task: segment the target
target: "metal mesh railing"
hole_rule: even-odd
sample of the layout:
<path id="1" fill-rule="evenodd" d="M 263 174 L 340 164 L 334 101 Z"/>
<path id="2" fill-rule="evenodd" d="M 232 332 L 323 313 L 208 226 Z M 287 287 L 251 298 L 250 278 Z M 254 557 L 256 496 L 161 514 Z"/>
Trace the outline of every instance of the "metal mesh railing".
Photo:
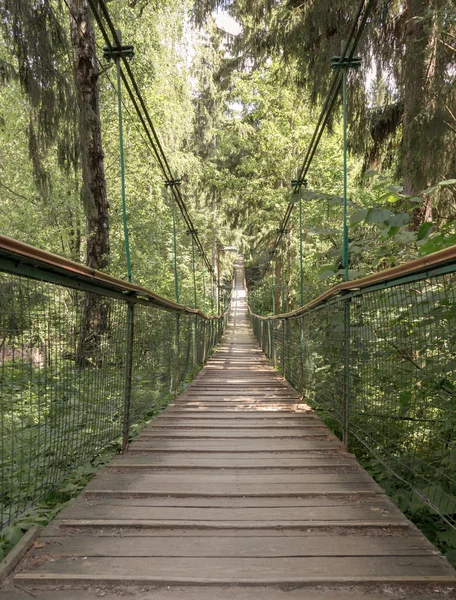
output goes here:
<path id="1" fill-rule="evenodd" d="M 54 488 L 65 476 L 113 440 L 123 437 L 123 446 L 127 444 L 131 426 L 153 415 L 174 396 L 183 383 L 190 381 L 207 359 L 223 334 L 227 316 L 209 318 L 198 311 L 173 304 L 148 292 L 116 280 L 98 280 L 97 275 L 74 264 L 57 266 L 62 260 L 47 254 L 48 262 L 30 257 L 32 249 L 25 247 L 28 253 L 22 255 L 2 246 L 3 238 L 0 242 L 0 370 L 1 480 L 0 507 L 1 527 L 6 526 Z"/>
<path id="2" fill-rule="evenodd" d="M 302 395 L 303 401 L 329 415 L 338 434 L 353 445 L 361 448 L 409 487 L 451 526 L 456 527 L 456 263 L 454 258 L 440 267 L 436 256 L 436 266 L 432 269 L 415 262 L 398 274 L 396 269 L 385 273 L 372 284 L 368 278 L 345 284 L 295 312 L 268 318 L 250 313 L 255 334 L 264 352 Z"/>

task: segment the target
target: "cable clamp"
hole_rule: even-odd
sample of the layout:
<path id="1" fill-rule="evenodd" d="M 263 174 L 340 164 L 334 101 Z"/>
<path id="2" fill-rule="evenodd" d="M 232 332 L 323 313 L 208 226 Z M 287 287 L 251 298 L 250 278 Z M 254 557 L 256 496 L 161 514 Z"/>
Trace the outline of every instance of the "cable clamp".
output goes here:
<path id="1" fill-rule="evenodd" d="M 179 178 L 177 178 L 173 180 L 169 180 L 165 181 L 165 187 L 179 186 L 181 183 L 181 179 Z"/>
<path id="2" fill-rule="evenodd" d="M 114 60 L 121 58 L 127 58 L 130 60 L 132 60 L 134 56 L 134 49 L 133 45 L 123 45 L 119 47 L 115 46 L 110 47 L 106 46 L 103 47 L 103 56 L 107 61 Z"/>
<path id="3" fill-rule="evenodd" d="M 331 60 L 331 67 L 333 70 L 342 69 L 348 69 L 352 68 L 357 69 L 361 66 L 361 58 L 357 56 L 351 58 L 344 56 L 345 57 L 339 56 L 334 56 Z"/>
<path id="4" fill-rule="evenodd" d="M 291 181 L 291 185 L 293 188 L 297 187 L 301 188 L 302 187 L 307 187 L 308 182 L 307 179 L 294 179 Z"/>

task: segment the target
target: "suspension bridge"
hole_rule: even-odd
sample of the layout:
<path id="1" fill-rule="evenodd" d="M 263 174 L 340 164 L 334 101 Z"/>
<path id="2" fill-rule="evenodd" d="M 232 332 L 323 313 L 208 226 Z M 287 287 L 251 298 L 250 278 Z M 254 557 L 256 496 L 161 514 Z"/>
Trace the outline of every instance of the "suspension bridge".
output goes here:
<path id="1" fill-rule="evenodd" d="M 404 516 L 303 399 L 266 358 L 252 332 L 248 317 L 242 260 L 235 265 L 235 283 L 226 332 L 204 369 L 157 417 L 132 440 L 125 452 L 100 471 L 71 505 L 67 507 L 36 537 L 28 536 L 11 561 L 15 565 L 1 588 L 2 597 L 14 600 L 29 598 L 83 600 L 101 597 L 168 598 L 373 598 L 402 598 L 413 591 L 414 597 L 447 598 L 455 591 L 456 573 L 443 557 Z M 8 255 L 2 239 L 3 267 L 8 261 L 26 272 L 32 261 L 43 277 L 77 276 L 52 255 L 33 256 L 28 247 L 10 243 Z M 92 294 L 96 278 L 79 265 L 78 286 L 92 277 Z M 186 330 L 191 341 L 186 348 L 201 347 L 201 340 L 192 339 L 196 328 Z M 106 279 L 111 295 L 119 281 Z M 149 317 L 164 307 L 146 307 Z M 179 306 L 170 304 L 165 309 L 179 314 Z M 144 302 L 145 292 L 137 290 L 136 300 Z M 292 338 L 286 344 L 290 364 Z M 134 412 L 134 393 L 127 419 Z M 122 283 L 133 294 L 134 285 Z M 185 325 L 182 311 L 180 329 Z"/>
<path id="2" fill-rule="evenodd" d="M 237 261 L 231 302 L 221 297 L 220 266 L 209 259 L 158 136 L 129 61 L 134 49 L 123 44 L 104 0 L 88 0 L 105 43 L 104 57 L 116 63 L 123 221 L 128 282 L 0 235 L 0 320 L 1 480 L 0 525 L 13 538 L 28 530 L 0 566 L 0 597 L 10 600 L 89 600 L 124 597 L 140 600 L 185 599 L 357 599 L 456 598 L 456 570 L 399 509 L 425 510 L 429 531 L 450 545 L 456 530 L 455 388 L 456 247 L 350 282 L 347 210 L 347 73 L 361 64 L 355 52 L 374 1 L 361 0 L 341 56 L 332 58 L 333 76 L 323 107 L 269 255 L 271 264 L 281 251 L 281 284 L 272 277 L 273 315 L 264 316 L 247 300 L 242 259 Z M 148 147 L 161 170 L 172 206 L 175 302 L 132 283 L 127 221 L 122 125 L 122 85 L 134 108 Z M 302 203 L 307 174 L 341 90 L 344 122 L 343 267 L 344 281 L 305 305 L 303 293 Z M 300 258 L 300 308 L 285 314 L 284 239 L 294 206 L 299 208 Z M 64 492 L 72 491 L 70 474 L 88 467 L 94 479 L 43 529 L 29 524 L 46 521 L 39 506 L 65 482 Z M 194 307 L 179 304 L 177 208 L 191 242 Z M 196 251 L 211 285 L 213 317 L 197 308 Z M 98 469 L 112 441 L 119 440 L 122 453 Z M 378 477 L 382 487 L 360 466 L 354 454 Z M 282 315 L 274 293 L 280 285 L 282 293 Z"/>

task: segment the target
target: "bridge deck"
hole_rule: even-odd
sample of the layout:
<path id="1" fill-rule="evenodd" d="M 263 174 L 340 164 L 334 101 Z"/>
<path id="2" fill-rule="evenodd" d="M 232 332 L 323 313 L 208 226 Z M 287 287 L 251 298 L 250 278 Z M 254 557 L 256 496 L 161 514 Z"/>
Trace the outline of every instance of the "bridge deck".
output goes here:
<path id="1" fill-rule="evenodd" d="M 185 599 L 301 599 L 416 598 L 449 598 L 456 584 L 455 571 L 386 497 L 378 486 L 316 416 L 266 361 L 247 326 L 240 269 L 237 274 L 238 290 L 227 335 L 215 355 L 193 384 L 133 441 L 126 455 L 118 457 L 95 477 L 78 499 L 48 526 L 7 583 L 5 599 L 24 600 L 33 597 L 43 600 L 75 600 L 129 596 L 138 600 Z"/>

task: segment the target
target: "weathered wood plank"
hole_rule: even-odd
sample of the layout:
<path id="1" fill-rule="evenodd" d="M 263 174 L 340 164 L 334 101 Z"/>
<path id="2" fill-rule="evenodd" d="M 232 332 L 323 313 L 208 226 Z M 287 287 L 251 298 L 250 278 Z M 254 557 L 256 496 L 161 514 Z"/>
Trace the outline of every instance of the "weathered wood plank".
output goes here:
<path id="1" fill-rule="evenodd" d="M 152 450 L 162 451 L 181 452 L 183 451 L 201 453 L 199 452 L 229 452 L 233 453 L 248 452 L 300 452 L 308 450 L 334 450 L 342 448 L 340 442 L 335 440 L 328 441 L 297 439 L 273 439 L 269 440 L 257 439 L 231 440 L 227 439 L 221 440 L 199 440 L 197 444 L 192 440 L 173 440 L 161 439 L 140 441 L 136 437 L 130 445 L 130 452 L 135 449 L 148 448 Z"/>
<path id="2" fill-rule="evenodd" d="M 123 538 L 114 544 L 109 538 L 98 538 L 86 535 L 68 538 L 52 537 L 44 539 L 43 547 L 36 549 L 31 553 L 33 557 L 67 555 L 76 556 L 107 557 L 194 557 L 196 553 L 200 557 L 290 557 L 345 556 L 427 556 L 433 547 L 422 537 L 346 536 L 331 535 L 324 537 L 314 534 L 304 537 L 254 537 L 237 539 L 230 537 L 188 537 L 183 539 L 158 536 L 153 538 L 137 537 Z"/>
<path id="3" fill-rule="evenodd" d="M 187 524 L 192 523 L 199 525 L 204 523 L 214 525 L 218 522 L 229 523 L 233 526 L 242 526 L 262 525 L 267 528 L 285 526 L 292 523 L 296 525 L 306 525 L 313 521 L 337 523 L 353 523 L 357 521 L 376 523 L 404 523 L 406 518 L 393 508 L 374 506 L 339 506 L 336 511 L 334 507 L 262 508 L 258 507 L 246 508 L 232 508 L 162 507 L 158 510 L 154 507 L 128 506 L 112 506 L 106 505 L 91 506 L 90 513 L 90 519 L 97 519 L 118 520 L 123 522 L 134 521 L 153 521 L 158 525 L 163 521 L 173 521 L 178 525 L 181 521 Z M 62 517 L 71 520 L 87 518 L 87 506 L 73 505 L 67 509 Z"/>
<path id="4" fill-rule="evenodd" d="M 364 471 L 344 473 L 320 473 L 296 471 L 295 469 L 283 468 L 279 473 L 267 471 L 263 469 L 252 469 L 247 472 L 234 470 L 223 470 L 217 471 L 200 469 L 197 476 L 192 472 L 184 468 L 179 470 L 161 471 L 150 473 L 118 473 L 105 470 L 99 473 L 85 489 L 102 485 L 116 485 L 124 487 L 131 485 L 143 485 L 150 486 L 171 483 L 181 483 L 187 485 L 192 485 L 196 483 L 213 485 L 226 484 L 248 484 L 265 486 L 273 484 L 285 485 L 294 484 L 323 484 L 356 483 L 362 482 L 377 486 L 370 476 Z"/>
<path id="5" fill-rule="evenodd" d="M 271 406 L 262 406 L 258 404 L 251 405 L 247 403 L 242 403 L 238 405 L 227 405 L 223 403 L 219 403 L 209 406 L 205 406 L 198 402 L 186 405 L 185 403 L 181 405 L 174 403 L 169 404 L 166 410 L 168 416 L 171 414 L 181 413 L 202 414 L 200 413 L 208 414 L 213 413 L 219 415 L 229 413 L 239 413 L 248 414 L 261 412 L 262 417 L 267 414 L 272 417 L 279 412 L 284 416 L 283 413 L 288 413 L 291 417 L 299 413 L 299 405 L 295 405 L 292 409 L 289 405 L 282 405 L 278 404 Z M 307 410 L 303 409 L 303 414 L 307 414 Z"/>
<path id="6" fill-rule="evenodd" d="M 164 412 L 152 421 L 143 431 L 153 430 L 157 427 L 183 427 L 187 428 L 196 427 L 237 428 L 235 429 L 258 428 L 268 429 L 271 428 L 289 428 L 320 427 L 324 426 L 323 422 L 316 418 L 299 417 L 275 416 L 274 420 L 270 420 L 269 416 L 251 415 L 249 412 L 247 417 L 240 415 L 237 419 L 229 416 L 214 417 L 210 415 L 191 416 L 185 417 L 176 415 L 171 417 L 168 412 Z"/>
<path id="7" fill-rule="evenodd" d="M 58 558 L 35 567 L 32 572 L 18 573 L 15 578 L 18 583 L 28 581 L 105 582 L 172 583 L 283 584 L 304 583 L 414 582 L 438 581 L 456 584 L 454 570 L 438 556 L 374 557 L 320 557 L 252 558 L 248 557 L 224 558 L 192 557 L 157 557 L 152 561 L 147 558 L 115 557 L 100 557 Z"/>
<path id="8" fill-rule="evenodd" d="M 244 429 L 206 428 L 162 428 L 156 427 L 143 432 L 135 438 L 135 442 L 138 441 L 167 438 L 178 439 L 215 439 L 219 440 L 226 439 L 290 439 L 295 438 L 304 439 L 308 438 L 317 439 L 332 439 L 335 437 L 330 434 L 326 428 L 322 427 L 287 429 L 289 428 L 276 429 L 272 428 L 268 429 Z"/>
<path id="9" fill-rule="evenodd" d="M 199 413 L 196 410 L 197 414 L 182 415 L 172 414 L 165 412 L 156 418 L 148 427 L 159 426 L 173 426 L 181 424 L 185 426 L 192 426 L 200 424 L 202 426 L 237 427 L 241 428 L 250 427 L 291 427 L 320 426 L 325 424 L 319 418 L 305 413 L 297 414 L 290 412 L 280 415 L 272 415 L 268 412 L 265 414 L 260 413 L 252 415 L 250 412 L 240 413 L 238 417 L 222 412 L 218 415 Z"/>
<path id="10" fill-rule="evenodd" d="M 288 468 L 300 469 L 313 468 L 332 469 L 340 467 L 359 467 L 356 462 L 347 458 L 339 458 L 339 455 L 313 455 L 307 452 L 304 456 L 293 454 L 285 454 L 263 453 L 259 454 L 219 453 L 211 453 L 199 455 L 183 453 L 168 453 L 152 452 L 147 454 L 135 453 L 129 453 L 124 456 L 116 457 L 106 468 L 126 467 L 144 468 L 217 468 L 230 469 L 247 468 L 282 469 L 285 463 Z"/>
<path id="11" fill-rule="evenodd" d="M 134 600 L 305 600 L 363 600 L 394 600 L 403 599 L 403 589 L 399 586 L 387 585 L 385 591 L 379 590 L 377 585 L 375 590 L 365 585 L 348 587 L 335 585 L 312 587 L 306 586 L 304 597 L 302 587 L 292 589 L 288 586 L 279 587 L 275 586 L 223 586 L 214 585 L 206 586 L 194 585 L 190 586 L 174 585 L 162 587 L 154 586 L 147 590 L 141 589 L 135 591 Z M 102 597 L 109 600 L 113 600 L 119 596 L 111 596 L 109 585 L 104 589 L 95 583 L 95 588 L 87 589 L 70 590 L 65 586 L 63 597 L 61 589 L 54 591 L 33 586 L 33 595 L 14 586 L 7 590 L 9 600 L 30 600 L 31 597 L 37 600 L 98 600 Z M 442 595 L 439 591 L 433 592 L 431 586 L 425 585 L 420 588 L 414 596 L 413 600 L 442 600 Z"/>
<path id="12" fill-rule="evenodd" d="M 88 497 L 83 493 L 68 507 L 59 514 L 59 518 L 63 518 L 67 510 L 74 506 L 84 506 L 89 514 L 93 506 L 142 507 L 173 507 L 227 508 L 232 509 L 239 508 L 285 508 L 290 507 L 304 511 L 309 507 L 324 507 L 333 508 L 336 514 L 339 507 L 348 506 L 375 506 L 381 509 L 393 509 L 400 514 L 397 508 L 389 501 L 385 495 L 377 495 L 373 497 L 355 496 L 351 495 L 341 496 L 328 495 L 312 496 L 276 497 L 272 496 L 259 498 L 253 497 L 239 497 L 235 498 L 227 497 L 181 497 L 177 496 L 165 497 L 161 496 L 151 497 L 128 497 L 124 498 L 114 497 Z"/>

